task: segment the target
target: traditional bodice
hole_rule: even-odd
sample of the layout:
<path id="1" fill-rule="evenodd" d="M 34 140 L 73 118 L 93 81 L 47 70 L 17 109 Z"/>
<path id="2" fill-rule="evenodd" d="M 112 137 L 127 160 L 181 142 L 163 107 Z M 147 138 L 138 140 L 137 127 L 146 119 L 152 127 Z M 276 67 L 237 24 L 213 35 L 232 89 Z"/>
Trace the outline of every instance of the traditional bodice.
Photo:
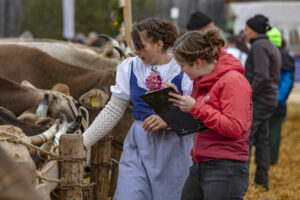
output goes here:
<path id="1" fill-rule="evenodd" d="M 135 74 L 134 75 L 133 65 L 133 61 L 131 64 L 130 87 L 131 89 L 131 98 L 133 106 L 133 115 L 135 120 L 139 120 L 143 121 L 149 116 L 156 113 L 140 98 L 142 97 L 139 97 L 147 92 L 147 90 L 138 86 L 138 80 Z M 181 93 L 182 93 L 181 83 L 183 75 L 182 71 L 181 73 L 180 71 L 171 81 L 171 83 L 174 83 L 177 87 Z M 162 80 L 164 80 L 163 78 L 162 76 Z"/>

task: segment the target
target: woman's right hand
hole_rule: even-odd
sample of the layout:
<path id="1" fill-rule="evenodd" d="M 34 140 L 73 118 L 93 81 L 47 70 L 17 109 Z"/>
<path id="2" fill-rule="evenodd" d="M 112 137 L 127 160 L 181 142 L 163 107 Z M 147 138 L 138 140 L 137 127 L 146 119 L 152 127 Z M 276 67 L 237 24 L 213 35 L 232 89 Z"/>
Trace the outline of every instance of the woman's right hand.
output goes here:
<path id="1" fill-rule="evenodd" d="M 196 102 L 196 101 L 193 97 L 186 95 L 187 96 L 183 96 L 169 92 L 171 93 L 168 94 L 172 97 L 168 99 L 170 100 L 169 101 L 174 103 L 174 107 L 175 106 L 179 107 L 181 111 L 189 113 L 192 109 Z"/>

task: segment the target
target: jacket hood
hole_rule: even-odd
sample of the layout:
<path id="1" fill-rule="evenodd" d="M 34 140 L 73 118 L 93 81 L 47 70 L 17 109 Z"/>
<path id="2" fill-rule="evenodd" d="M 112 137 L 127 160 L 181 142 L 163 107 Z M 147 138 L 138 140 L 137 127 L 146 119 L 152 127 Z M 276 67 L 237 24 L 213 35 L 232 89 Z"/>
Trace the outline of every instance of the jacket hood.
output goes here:
<path id="1" fill-rule="evenodd" d="M 242 65 L 240 61 L 233 56 L 234 55 L 228 54 L 222 47 L 220 54 L 217 58 L 217 63 L 216 67 L 212 73 L 208 74 L 207 74 L 196 80 L 198 83 L 200 88 L 204 88 L 208 90 L 226 73 L 232 70 L 234 70 L 242 74 L 246 73 L 245 72 L 245 70 Z"/>

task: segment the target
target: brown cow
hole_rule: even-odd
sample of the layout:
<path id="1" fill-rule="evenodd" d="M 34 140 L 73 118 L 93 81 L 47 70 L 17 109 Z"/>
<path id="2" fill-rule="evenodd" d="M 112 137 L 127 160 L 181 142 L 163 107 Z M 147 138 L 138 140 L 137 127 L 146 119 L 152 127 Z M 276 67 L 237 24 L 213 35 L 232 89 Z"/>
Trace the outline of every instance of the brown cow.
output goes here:
<path id="1" fill-rule="evenodd" d="M 61 61 L 62 62 L 86 68 L 97 69 L 104 69 L 102 68 L 111 69 L 115 69 L 121 60 L 120 55 L 117 50 L 109 46 L 111 48 L 105 48 L 102 54 L 99 53 L 100 49 L 95 50 L 85 45 L 79 45 L 62 41 L 56 40 L 44 40 L 38 39 L 30 40 L 8 39 L 0 39 L 0 45 L 16 45 L 34 48 L 36 48 L 48 54 L 52 57 Z"/>
<path id="2" fill-rule="evenodd" d="M 57 83 L 66 83 L 70 88 L 71 97 L 72 95 L 76 100 L 84 93 L 94 88 L 102 89 L 105 92 L 109 93 L 109 86 L 114 83 L 114 70 L 95 70 L 83 68 L 61 62 L 38 49 L 15 45 L 0 45 L 0 76 L 13 80 L 20 83 L 21 81 L 26 80 L 33 84 L 35 86 L 42 89 L 50 89 Z"/>
<path id="3" fill-rule="evenodd" d="M 6 152 L 0 146 L 0 161 L 1 159 L 0 168 L 0 199 L 3 200 L 9 199 L 18 200 L 38 200 L 42 199 L 42 197 L 38 195 L 30 181 L 30 179 L 26 173 L 25 172 L 21 165 L 12 160 L 10 156 L 8 156 Z"/>
<path id="4" fill-rule="evenodd" d="M 39 104 L 43 98 L 46 91 L 41 90 L 34 88 L 25 86 L 21 86 L 21 85 L 13 81 L 0 77 L 0 89 L 1 93 L 0 98 L 0 106 L 4 107 L 12 112 L 17 116 L 23 113 L 23 112 L 39 105 Z M 74 115 L 69 105 L 69 102 L 62 97 L 59 93 L 49 93 L 49 97 L 50 101 L 48 111 L 49 116 L 55 119 L 60 117 L 62 113 L 66 115 L 69 120 L 70 121 L 74 119 Z"/>
<path id="5" fill-rule="evenodd" d="M 38 88 L 49 89 L 56 83 L 66 83 L 70 88 L 70 93 L 77 101 L 81 95 L 96 88 L 102 90 L 102 92 L 96 93 L 99 94 L 103 93 L 110 94 L 110 85 L 115 84 L 115 74 L 114 70 L 95 70 L 79 67 L 61 62 L 60 61 L 37 49 L 15 45 L 0 45 L 0 76 L 6 77 L 15 81 L 20 82 L 25 79 L 29 81 Z M 124 116 L 112 132 L 121 147 L 124 139 L 124 138 L 133 120 L 131 114 L 130 109 L 127 110 Z M 100 110 L 101 109 L 90 110 L 90 123 L 96 117 Z M 104 106 L 103 102 L 102 98 L 93 98 L 99 100 L 100 108 Z"/>
<path id="6" fill-rule="evenodd" d="M 36 135 L 45 131 L 46 131 L 46 128 L 39 126 L 35 125 L 31 125 L 19 120 L 15 117 L 10 115 L 9 113 L 2 109 L 0 109 L 0 125 L 4 125 L 8 124 L 21 128 L 23 132 L 24 133 L 28 136 L 31 136 Z"/>

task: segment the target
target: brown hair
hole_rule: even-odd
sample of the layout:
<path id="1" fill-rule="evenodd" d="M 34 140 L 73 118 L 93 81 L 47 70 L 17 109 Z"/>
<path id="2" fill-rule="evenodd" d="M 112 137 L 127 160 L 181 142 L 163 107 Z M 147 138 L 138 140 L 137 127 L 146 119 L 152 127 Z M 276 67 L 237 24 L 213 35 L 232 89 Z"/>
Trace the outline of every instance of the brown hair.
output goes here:
<path id="1" fill-rule="evenodd" d="M 175 26 L 170 22 L 164 20 L 153 18 L 146 18 L 140 22 L 132 29 L 131 34 L 134 45 L 137 50 L 140 50 L 144 48 L 140 38 L 139 33 L 145 31 L 145 35 L 147 39 L 152 39 L 150 40 L 154 43 L 160 40 L 163 42 L 163 49 L 166 50 L 171 47 L 172 47 L 178 36 L 177 30 Z"/>
<path id="2" fill-rule="evenodd" d="M 186 62 L 192 65 L 195 60 L 199 58 L 205 60 L 209 62 L 213 62 L 220 53 L 222 47 L 224 46 L 225 42 L 217 29 L 211 29 L 205 32 L 193 31 L 188 32 L 183 35 L 175 42 L 173 50 L 174 55 L 177 61 L 182 62 Z"/>

